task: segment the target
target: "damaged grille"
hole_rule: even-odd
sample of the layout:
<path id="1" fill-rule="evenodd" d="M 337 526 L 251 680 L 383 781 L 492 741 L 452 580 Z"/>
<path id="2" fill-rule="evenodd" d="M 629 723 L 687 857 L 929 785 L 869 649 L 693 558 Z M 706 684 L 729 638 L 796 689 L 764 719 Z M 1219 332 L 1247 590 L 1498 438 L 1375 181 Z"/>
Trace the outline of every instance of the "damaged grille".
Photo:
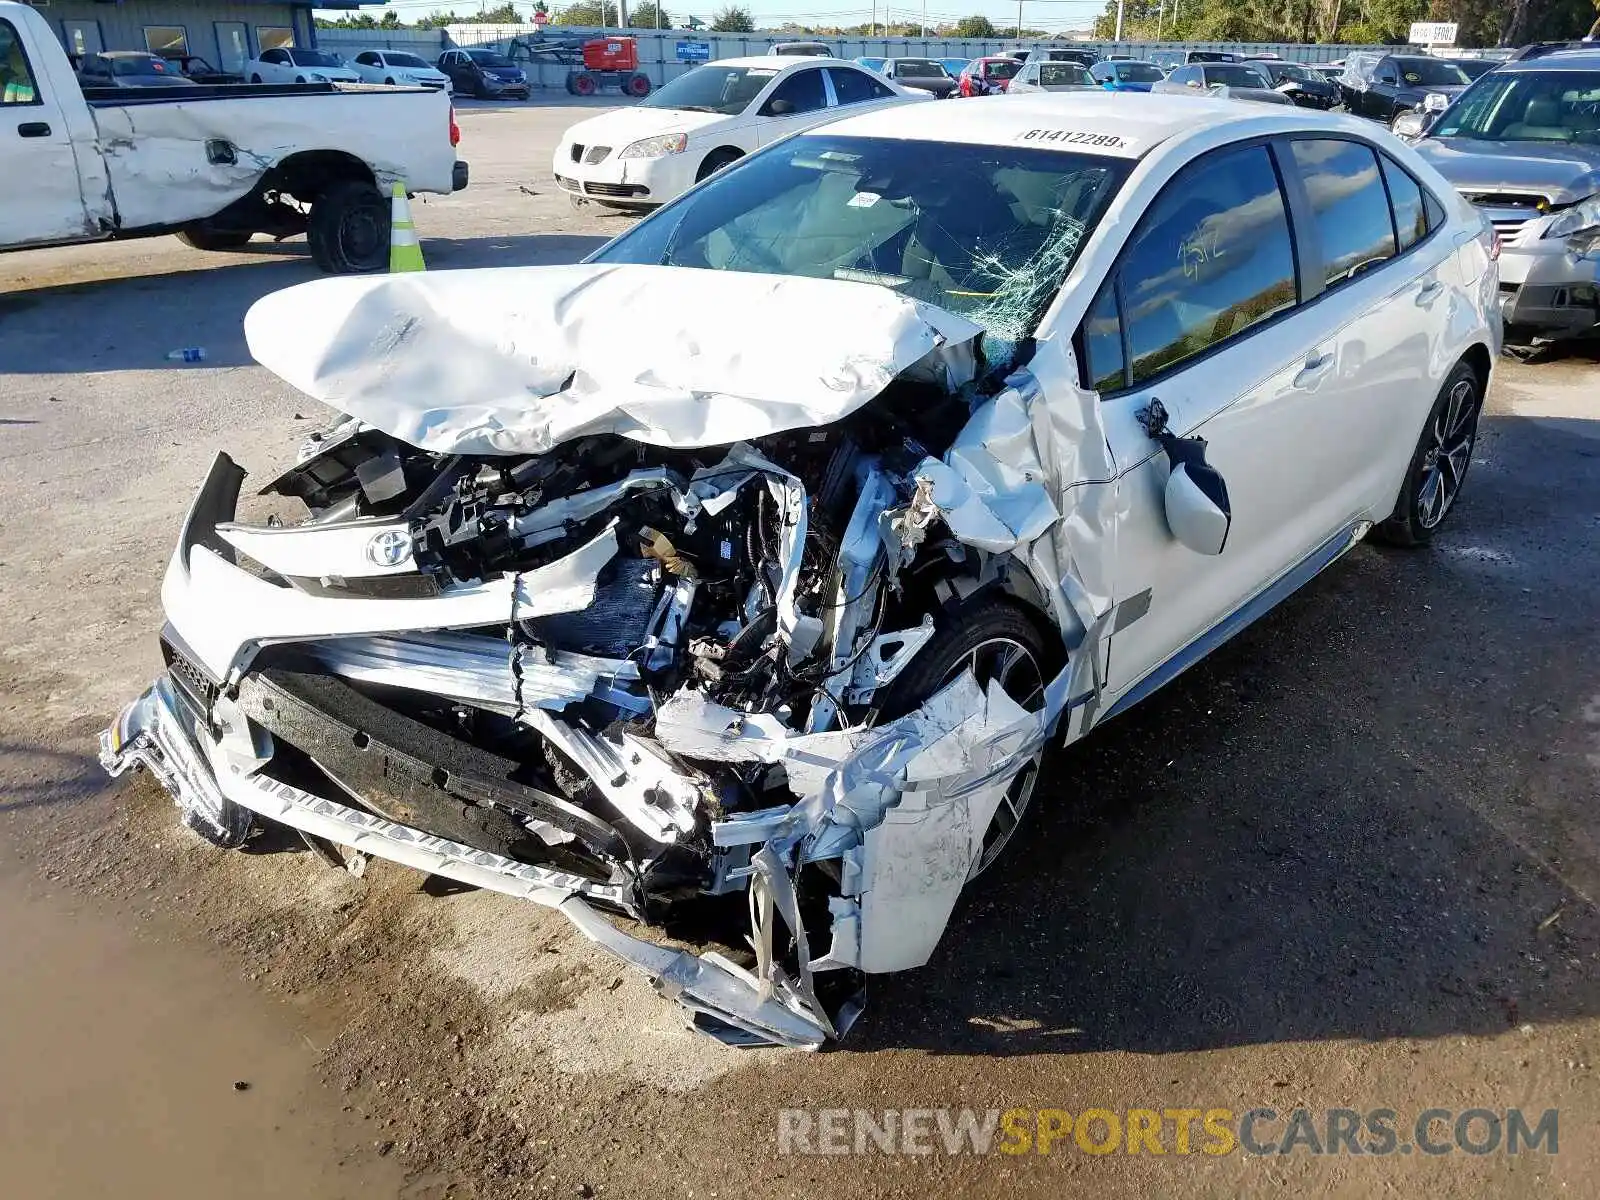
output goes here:
<path id="1" fill-rule="evenodd" d="M 162 638 L 160 645 L 169 675 L 181 697 L 188 701 L 202 719 L 207 718 L 218 696 L 219 688 L 200 667 L 186 657 L 166 638 Z"/>

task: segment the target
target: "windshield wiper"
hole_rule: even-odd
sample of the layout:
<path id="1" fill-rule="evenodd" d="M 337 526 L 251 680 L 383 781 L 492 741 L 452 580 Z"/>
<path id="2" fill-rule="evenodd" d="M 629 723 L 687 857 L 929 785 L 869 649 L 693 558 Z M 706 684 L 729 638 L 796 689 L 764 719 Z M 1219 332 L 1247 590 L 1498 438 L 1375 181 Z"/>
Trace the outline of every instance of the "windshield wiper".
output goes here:
<path id="1" fill-rule="evenodd" d="M 672 106 L 680 111 L 712 113 L 717 113 L 721 110 L 709 106 L 699 105 L 676 105 Z"/>

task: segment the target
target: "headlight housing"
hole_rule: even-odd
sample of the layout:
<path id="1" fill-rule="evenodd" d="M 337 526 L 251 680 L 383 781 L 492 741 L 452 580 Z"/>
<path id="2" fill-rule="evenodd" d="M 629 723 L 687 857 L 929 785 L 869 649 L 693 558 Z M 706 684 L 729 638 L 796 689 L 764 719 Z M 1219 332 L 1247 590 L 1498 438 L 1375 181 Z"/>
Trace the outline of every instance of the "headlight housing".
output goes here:
<path id="1" fill-rule="evenodd" d="M 1600 225 L 1600 196 L 1594 196 L 1578 203 L 1555 215 L 1546 229 L 1543 236 L 1547 238 L 1568 237 Z"/>
<path id="2" fill-rule="evenodd" d="M 659 135 L 634 142 L 625 147 L 618 157 L 624 159 L 646 159 L 657 158 L 684 152 L 687 146 L 687 133 L 673 133 Z"/>

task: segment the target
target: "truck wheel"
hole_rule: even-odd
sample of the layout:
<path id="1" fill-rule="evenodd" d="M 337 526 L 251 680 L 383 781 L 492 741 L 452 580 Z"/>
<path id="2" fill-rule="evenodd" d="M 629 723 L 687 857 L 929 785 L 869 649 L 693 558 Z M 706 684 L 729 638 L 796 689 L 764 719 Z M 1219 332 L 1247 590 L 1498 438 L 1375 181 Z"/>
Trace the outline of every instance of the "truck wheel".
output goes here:
<path id="1" fill-rule="evenodd" d="M 598 85 L 594 76 L 585 72 L 570 77 L 573 93 L 581 97 L 587 97 L 595 95 L 598 89 Z"/>
<path id="2" fill-rule="evenodd" d="M 195 225 L 180 231 L 176 236 L 180 241 L 194 249 L 205 251 L 224 251 L 241 249 L 248 244 L 253 236 L 251 231 L 224 231 L 212 229 L 202 225 Z"/>
<path id="3" fill-rule="evenodd" d="M 388 263 L 390 232 L 390 202 L 372 183 L 347 180 L 331 184 L 313 202 L 307 226 L 307 236 L 313 259 L 321 270 L 330 273 L 369 273 L 385 269 Z"/>
<path id="4" fill-rule="evenodd" d="M 639 98 L 649 95 L 651 88 L 651 83 L 648 77 L 641 72 L 631 75 L 626 82 L 625 89 L 628 95 Z"/>

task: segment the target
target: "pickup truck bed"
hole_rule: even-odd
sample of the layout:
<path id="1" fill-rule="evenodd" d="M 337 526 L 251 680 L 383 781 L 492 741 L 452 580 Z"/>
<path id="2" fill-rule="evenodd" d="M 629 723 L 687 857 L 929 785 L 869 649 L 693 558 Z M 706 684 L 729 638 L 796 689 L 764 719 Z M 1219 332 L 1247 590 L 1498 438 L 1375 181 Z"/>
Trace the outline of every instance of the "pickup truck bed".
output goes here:
<path id="1" fill-rule="evenodd" d="M 201 250 L 237 248 L 258 232 L 283 237 L 305 232 L 319 267 L 338 272 L 377 270 L 387 264 L 389 192 L 398 181 L 410 192 L 448 193 L 466 185 L 466 164 L 456 161 L 457 128 L 448 95 L 426 89 L 360 85 L 229 85 L 140 89 L 81 89 L 48 22 L 29 5 L 0 0 L 0 76 L 26 84 L 29 101 L 0 103 L 0 250 L 175 232 Z"/>

